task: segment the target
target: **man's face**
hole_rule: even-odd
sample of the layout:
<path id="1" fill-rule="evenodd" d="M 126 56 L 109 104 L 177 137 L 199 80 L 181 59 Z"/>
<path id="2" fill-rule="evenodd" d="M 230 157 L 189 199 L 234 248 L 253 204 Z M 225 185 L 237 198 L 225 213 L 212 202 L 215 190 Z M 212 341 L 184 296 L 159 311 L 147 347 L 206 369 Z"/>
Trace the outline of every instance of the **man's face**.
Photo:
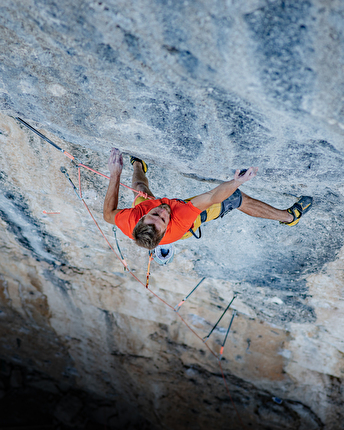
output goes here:
<path id="1" fill-rule="evenodd" d="M 156 228 L 160 233 L 164 233 L 170 220 L 170 216 L 171 210 L 169 205 L 165 204 L 162 204 L 155 208 L 154 208 L 147 213 L 144 217 L 143 223 L 146 224 L 154 224 Z"/>

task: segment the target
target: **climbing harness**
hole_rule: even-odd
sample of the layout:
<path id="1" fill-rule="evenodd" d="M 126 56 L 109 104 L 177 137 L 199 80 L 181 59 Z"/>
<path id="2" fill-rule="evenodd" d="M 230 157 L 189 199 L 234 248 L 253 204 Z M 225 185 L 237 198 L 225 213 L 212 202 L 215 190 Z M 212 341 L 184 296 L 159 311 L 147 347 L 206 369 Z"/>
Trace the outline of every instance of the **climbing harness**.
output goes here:
<path id="1" fill-rule="evenodd" d="M 207 345 L 206 341 L 214 330 L 236 297 L 235 295 L 211 331 L 203 340 L 188 323 L 184 319 L 178 312 L 182 305 L 187 299 L 205 279 L 204 277 L 189 294 L 174 308 L 150 289 L 149 286 L 150 266 L 153 259 L 154 259 L 153 252 L 149 253 L 149 260 L 145 284 L 132 272 L 120 251 L 116 235 L 114 230 L 119 256 L 116 252 L 101 229 L 87 205 L 82 195 L 81 184 L 81 167 L 108 179 L 110 179 L 109 176 L 103 174 L 83 164 L 75 157 L 60 147 L 34 128 L 18 117 L 16 117 L 17 120 L 55 148 L 61 152 L 69 158 L 74 166 L 78 169 L 79 190 L 77 189 L 70 177 L 65 167 L 61 167 L 61 171 L 71 185 L 79 200 L 81 200 L 85 207 L 107 244 L 115 255 L 120 261 L 133 278 L 143 286 L 160 301 L 176 313 L 185 326 L 200 340 L 201 340 L 209 351 L 218 361 L 219 366 L 226 390 L 234 409 L 243 428 L 246 428 L 243 423 L 240 415 L 235 405 L 229 390 L 221 364 L 221 358 L 224 346 L 235 314 L 233 313 L 232 319 L 220 352 L 220 357 Z M 127 185 L 121 183 L 119 184 L 147 199 L 153 199 L 155 198 L 140 191 L 135 190 Z M 162 249 L 166 249 L 165 244 L 161 250 L 161 254 L 163 253 Z"/>
<path id="2" fill-rule="evenodd" d="M 197 237 L 196 233 L 192 230 L 192 228 L 189 229 L 189 232 L 197 239 L 201 239 L 201 229 L 199 226 L 198 229 L 199 234 Z"/>

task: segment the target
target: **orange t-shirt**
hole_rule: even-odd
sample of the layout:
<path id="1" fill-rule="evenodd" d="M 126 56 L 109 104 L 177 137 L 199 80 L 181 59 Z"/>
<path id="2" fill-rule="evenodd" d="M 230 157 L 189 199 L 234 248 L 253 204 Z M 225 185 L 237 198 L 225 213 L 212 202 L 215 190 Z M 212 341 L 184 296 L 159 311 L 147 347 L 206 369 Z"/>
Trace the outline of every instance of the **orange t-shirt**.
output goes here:
<path id="1" fill-rule="evenodd" d="M 179 240 L 192 227 L 195 220 L 201 211 L 194 206 L 190 201 L 186 203 L 177 199 L 173 199 L 161 198 L 162 199 L 147 200 L 137 205 L 133 208 L 124 209 L 115 215 L 115 223 L 125 235 L 133 239 L 132 232 L 140 218 L 146 214 L 152 209 L 164 203 L 168 204 L 171 209 L 170 221 L 165 234 L 160 244 L 168 244 Z"/>

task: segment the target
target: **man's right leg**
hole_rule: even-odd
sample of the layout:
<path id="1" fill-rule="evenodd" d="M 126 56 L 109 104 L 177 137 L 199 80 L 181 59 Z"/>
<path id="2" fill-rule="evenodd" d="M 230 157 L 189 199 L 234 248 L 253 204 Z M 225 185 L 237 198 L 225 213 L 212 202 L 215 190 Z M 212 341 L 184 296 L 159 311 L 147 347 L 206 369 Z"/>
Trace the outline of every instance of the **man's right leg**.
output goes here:
<path id="1" fill-rule="evenodd" d="M 150 196 L 154 197 L 154 196 L 150 189 L 149 190 L 148 178 L 147 179 L 145 172 L 144 174 L 142 163 L 139 161 L 134 161 L 133 166 L 132 187 L 132 188 L 138 191 L 142 191 Z"/>
<path id="2" fill-rule="evenodd" d="M 258 200 L 252 198 L 242 192 L 242 205 L 237 209 L 253 217 L 257 217 L 262 218 L 276 220 L 282 222 L 291 223 L 294 219 L 293 215 L 286 210 L 280 210 L 273 207 L 265 203 Z"/>

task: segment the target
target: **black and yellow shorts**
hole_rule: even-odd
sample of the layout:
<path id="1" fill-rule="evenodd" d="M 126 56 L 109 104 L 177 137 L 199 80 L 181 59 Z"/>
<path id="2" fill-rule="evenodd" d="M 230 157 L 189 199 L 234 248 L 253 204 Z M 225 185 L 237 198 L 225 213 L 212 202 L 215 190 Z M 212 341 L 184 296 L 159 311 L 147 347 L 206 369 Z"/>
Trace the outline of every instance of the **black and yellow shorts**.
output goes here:
<path id="1" fill-rule="evenodd" d="M 222 217 L 232 210 L 240 207 L 242 203 L 242 196 L 241 192 L 238 188 L 233 194 L 221 203 L 214 204 L 197 216 L 196 220 L 194 222 L 194 227 L 187 232 L 181 239 L 185 239 L 194 236 L 199 239 L 201 234 L 199 229 L 199 236 L 196 235 L 196 232 L 203 223 Z M 187 202 L 193 199 L 194 197 L 184 200 Z"/>
<path id="2" fill-rule="evenodd" d="M 186 239 L 192 236 L 199 238 L 201 233 L 197 237 L 196 232 L 203 223 L 222 217 L 232 210 L 240 207 L 242 203 L 242 194 L 238 188 L 232 195 L 222 202 L 213 205 L 199 214 L 194 222 L 194 227 L 184 234 L 181 240 Z M 132 207 L 148 199 L 140 196 L 135 199 Z M 197 196 L 183 200 L 186 202 L 190 201 Z"/>

